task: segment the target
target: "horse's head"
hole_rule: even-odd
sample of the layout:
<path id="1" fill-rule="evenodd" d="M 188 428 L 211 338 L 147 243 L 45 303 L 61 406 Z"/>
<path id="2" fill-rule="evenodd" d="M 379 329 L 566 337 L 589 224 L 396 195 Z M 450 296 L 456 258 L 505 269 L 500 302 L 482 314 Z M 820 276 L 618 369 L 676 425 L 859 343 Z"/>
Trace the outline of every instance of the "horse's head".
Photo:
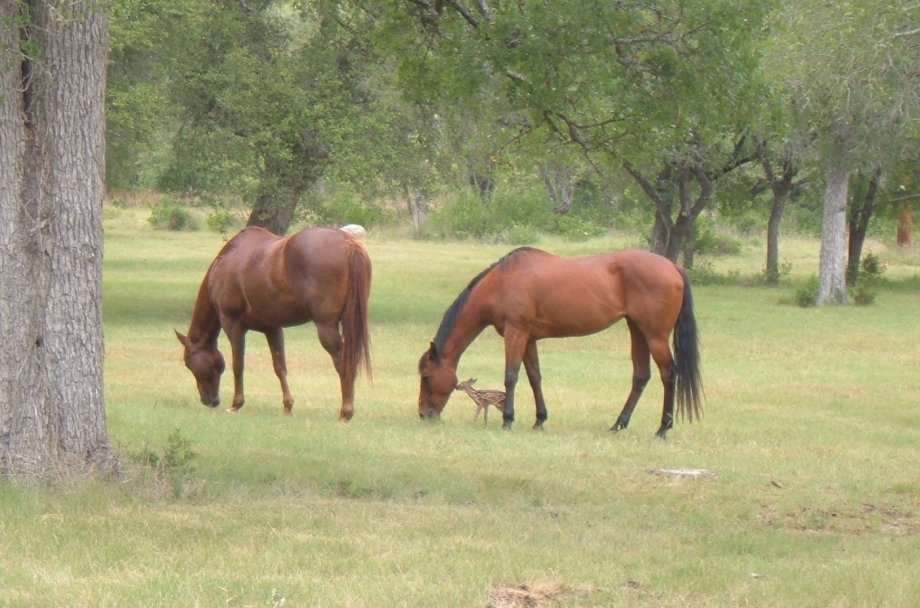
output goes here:
<path id="1" fill-rule="evenodd" d="M 225 368 L 225 363 L 222 355 L 215 344 L 202 344 L 193 342 L 187 337 L 176 331 L 176 336 L 183 345 L 184 349 L 184 364 L 194 375 L 202 403 L 209 407 L 217 407 L 220 402 L 219 394 L 220 378 Z"/>
<path id="2" fill-rule="evenodd" d="M 434 343 L 432 343 L 430 349 L 423 354 L 419 363 L 419 371 L 421 378 L 419 398 L 419 416 L 424 419 L 434 420 L 438 419 L 457 383 L 456 371 L 448 365 L 443 363 Z"/>

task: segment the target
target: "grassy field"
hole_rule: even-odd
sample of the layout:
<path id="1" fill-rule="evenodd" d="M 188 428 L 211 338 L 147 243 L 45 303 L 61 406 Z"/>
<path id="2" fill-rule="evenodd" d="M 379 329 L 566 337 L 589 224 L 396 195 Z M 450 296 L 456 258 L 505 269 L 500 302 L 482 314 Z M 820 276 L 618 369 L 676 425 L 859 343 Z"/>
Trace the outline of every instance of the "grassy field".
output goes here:
<path id="1" fill-rule="evenodd" d="M 519 393 L 518 422 L 512 433 L 501 432 L 499 415 L 473 422 L 474 403 L 460 393 L 452 398 L 439 425 L 417 420 L 417 360 L 432 338 L 445 308 L 474 274 L 508 251 L 508 246 L 424 242 L 372 235 L 365 241 L 375 266 L 372 305 L 374 383 L 359 380 L 355 419 L 339 424 L 337 379 L 311 325 L 286 332 L 294 417 L 281 417 L 281 397 L 263 338 L 252 333 L 247 346 L 247 406 L 237 415 L 200 406 L 191 375 L 184 369 L 173 328 L 185 331 L 199 282 L 223 239 L 213 232 L 154 232 L 140 209 L 107 209 L 105 274 L 106 392 L 109 429 L 124 468 L 121 478 L 47 489 L 0 485 L 0 606 L 497 606 L 916 606 L 920 593 L 916 564 L 920 558 L 920 255 L 872 243 L 891 280 L 870 307 L 804 309 L 789 305 L 793 287 L 765 288 L 747 280 L 762 267 L 763 245 L 752 240 L 738 257 L 712 259 L 713 270 L 741 277 L 732 284 L 697 284 L 695 291 L 707 400 L 703 422 L 676 425 L 665 443 L 652 437 L 660 417 L 661 385 L 653 379 L 626 432 L 607 434 L 629 389 L 630 369 L 625 325 L 592 337 L 543 342 L 541 356 L 550 419 L 545 432 L 532 432 L 533 402 L 525 381 Z M 501 341 L 487 330 L 464 356 L 458 374 L 479 377 L 478 387 L 501 388 Z M 781 252 L 797 281 L 817 271 L 817 242 L 788 238 Z M 578 254 L 637 244 L 634 239 L 611 237 L 578 244 L 544 240 L 536 245 L 561 253 Z M 658 468 L 706 468 L 718 477 L 676 478 L 652 473 Z M 227 403 L 231 388 L 229 373 L 222 388 Z"/>

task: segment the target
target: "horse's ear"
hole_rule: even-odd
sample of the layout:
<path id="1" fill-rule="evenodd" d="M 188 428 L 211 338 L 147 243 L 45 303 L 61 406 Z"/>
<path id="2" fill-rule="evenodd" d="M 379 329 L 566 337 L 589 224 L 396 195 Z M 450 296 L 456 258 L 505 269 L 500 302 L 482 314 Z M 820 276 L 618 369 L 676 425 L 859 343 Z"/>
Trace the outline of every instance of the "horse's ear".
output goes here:
<path id="1" fill-rule="evenodd" d="M 183 345 L 184 346 L 188 346 L 188 338 L 184 335 L 180 333 L 176 330 L 174 330 L 175 333 L 177 338 Z"/>
<path id="2" fill-rule="evenodd" d="M 430 362 L 436 363 L 440 363 L 440 355 L 438 352 L 437 347 L 432 340 L 428 353 L 428 358 Z"/>

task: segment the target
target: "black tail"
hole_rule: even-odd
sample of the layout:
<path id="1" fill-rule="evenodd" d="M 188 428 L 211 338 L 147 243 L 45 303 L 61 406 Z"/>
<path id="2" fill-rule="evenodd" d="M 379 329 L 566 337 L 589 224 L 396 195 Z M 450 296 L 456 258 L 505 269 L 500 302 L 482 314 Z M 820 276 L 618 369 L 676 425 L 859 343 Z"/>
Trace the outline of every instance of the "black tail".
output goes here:
<path id="1" fill-rule="evenodd" d="M 683 301 L 680 313 L 674 329 L 673 340 L 675 355 L 675 380 L 676 406 L 681 416 L 691 421 L 701 418 L 703 391 L 702 386 L 698 331 L 693 308 L 693 302 L 689 278 L 683 269 L 679 269 L 684 282 Z"/>

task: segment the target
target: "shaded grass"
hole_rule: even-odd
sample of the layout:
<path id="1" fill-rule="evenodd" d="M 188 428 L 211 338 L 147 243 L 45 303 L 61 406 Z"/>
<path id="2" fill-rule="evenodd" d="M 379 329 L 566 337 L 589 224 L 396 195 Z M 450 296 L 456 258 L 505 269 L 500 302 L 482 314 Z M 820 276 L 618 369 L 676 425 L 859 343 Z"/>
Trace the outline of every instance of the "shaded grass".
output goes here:
<path id="1" fill-rule="evenodd" d="M 473 275 L 508 251 L 508 247 L 368 238 L 374 269 L 372 307 L 375 383 L 359 381 L 356 417 L 347 425 L 338 423 L 338 382 L 311 325 L 286 332 L 295 417 L 282 418 L 280 394 L 263 339 L 251 334 L 247 347 L 247 405 L 238 416 L 198 406 L 192 378 L 182 366 L 172 327 L 185 330 L 201 276 L 223 241 L 214 233 L 155 233 L 127 209 L 107 216 L 105 287 L 107 415 L 124 468 L 121 479 L 53 489 L 0 486 L 0 605 L 23 606 L 481 606 L 512 601 L 515 591 L 529 590 L 535 605 L 594 606 L 910 606 L 920 592 L 912 568 L 920 551 L 920 490 L 915 469 L 920 435 L 917 407 L 920 362 L 917 291 L 883 288 L 874 307 L 805 309 L 779 304 L 785 289 L 730 285 L 699 286 L 694 294 L 702 335 L 707 408 L 701 424 L 678 423 L 666 443 L 652 438 L 660 415 L 661 385 L 651 382 L 627 432 L 606 434 L 628 392 L 630 368 L 625 326 L 582 339 L 546 341 L 540 351 L 550 418 L 545 433 L 529 432 L 534 402 L 525 386 L 520 392 L 517 429 L 505 434 L 494 416 L 487 428 L 473 421 L 474 406 L 463 394 L 452 397 L 440 425 L 421 424 L 417 418 L 417 362 L 448 305 Z M 479 387 L 501 387 L 501 341 L 487 330 L 464 356 L 459 374 L 480 377 Z M 139 455 L 163 452 L 176 431 L 196 453 L 189 465 L 157 473 Z M 718 471 L 718 479 L 671 479 L 648 474 L 657 467 L 700 467 Z M 583 243 L 542 242 L 544 248 L 574 254 L 620 246 L 619 239 Z M 756 250 L 718 264 L 737 264 L 756 273 Z M 916 257 L 905 258 L 903 276 L 920 267 Z"/>

